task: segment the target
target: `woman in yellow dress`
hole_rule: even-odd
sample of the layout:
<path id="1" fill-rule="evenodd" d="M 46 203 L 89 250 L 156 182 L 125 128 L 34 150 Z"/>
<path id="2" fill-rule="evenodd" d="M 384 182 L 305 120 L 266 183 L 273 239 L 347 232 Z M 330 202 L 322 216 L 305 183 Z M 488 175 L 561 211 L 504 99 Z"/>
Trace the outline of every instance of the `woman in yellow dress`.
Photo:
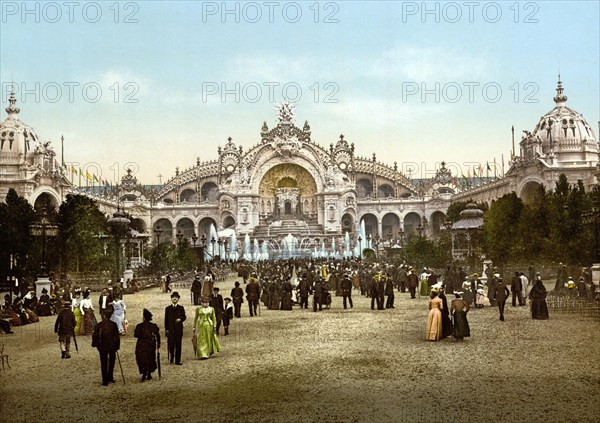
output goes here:
<path id="1" fill-rule="evenodd" d="M 430 295 L 428 321 L 426 334 L 427 340 L 436 341 L 440 339 L 442 334 L 442 318 L 441 311 L 443 308 L 443 304 L 442 300 L 438 296 L 437 290 L 432 290 Z"/>
<path id="2" fill-rule="evenodd" d="M 217 321 L 214 308 L 209 305 L 209 301 L 205 296 L 202 300 L 202 306 L 197 308 L 196 310 L 194 322 L 194 334 L 196 338 L 196 357 L 202 359 L 207 359 L 214 353 L 221 352 L 220 344 L 216 333 L 215 333 Z"/>
<path id="3" fill-rule="evenodd" d="M 81 302 L 81 288 L 76 288 L 74 292 L 74 297 L 72 300 L 71 307 L 74 314 L 76 323 L 75 328 L 75 334 L 79 335 L 81 331 L 82 316 L 82 312 L 80 308 Z"/>

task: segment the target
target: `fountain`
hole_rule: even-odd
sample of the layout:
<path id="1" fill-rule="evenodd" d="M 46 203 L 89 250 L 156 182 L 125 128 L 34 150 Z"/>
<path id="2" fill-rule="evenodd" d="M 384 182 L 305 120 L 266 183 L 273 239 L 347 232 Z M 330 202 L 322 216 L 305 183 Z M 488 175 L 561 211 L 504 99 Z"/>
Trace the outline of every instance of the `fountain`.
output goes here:
<path id="1" fill-rule="evenodd" d="M 261 256 L 262 260 L 268 260 L 269 258 L 269 254 L 268 249 L 267 242 L 263 242 L 262 245 L 262 249 Z"/>
<path id="2" fill-rule="evenodd" d="M 216 229 L 214 225 L 215 224 L 211 224 L 209 230 L 209 235 L 207 239 L 207 247 L 210 251 L 211 252 L 205 251 L 205 260 L 213 260 L 215 255 L 220 253 L 219 251 L 215 251 L 213 246 L 217 245 L 218 237 Z M 215 240 L 214 244 L 212 242 L 213 238 Z"/>
<path id="3" fill-rule="evenodd" d="M 346 231 L 344 237 L 344 255 L 343 253 L 344 258 L 348 258 L 352 256 L 352 254 L 350 246 L 350 238 L 349 233 L 350 232 Z"/>
<path id="4" fill-rule="evenodd" d="M 235 232 L 231 235 L 230 239 L 229 250 L 229 259 L 235 261 L 239 260 L 238 259 L 237 242 L 237 238 Z"/>
<path id="5" fill-rule="evenodd" d="M 243 259 L 248 261 L 252 261 L 251 255 L 251 251 L 250 238 L 248 233 L 247 233 L 244 238 L 244 242 Z"/>
<path id="6" fill-rule="evenodd" d="M 258 261 L 260 253 L 259 250 L 258 240 L 256 238 L 253 240 L 252 257 L 252 261 Z"/>

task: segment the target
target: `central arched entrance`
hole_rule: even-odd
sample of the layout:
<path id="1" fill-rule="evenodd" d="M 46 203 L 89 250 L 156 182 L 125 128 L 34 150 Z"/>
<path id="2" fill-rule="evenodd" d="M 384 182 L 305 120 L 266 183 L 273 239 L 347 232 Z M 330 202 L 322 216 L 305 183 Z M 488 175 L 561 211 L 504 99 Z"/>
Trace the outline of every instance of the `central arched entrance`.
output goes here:
<path id="1" fill-rule="evenodd" d="M 307 220 L 316 217 L 316 210 L 312 210 L 316 200 L 317 186 L 314 178 L 306 169 L 299 165 L 290 163 L 283 163 L 275 166 L 265 173 L 259 185 L 259 191 L 261 206 L 261 218 L 276 220 Z"/>

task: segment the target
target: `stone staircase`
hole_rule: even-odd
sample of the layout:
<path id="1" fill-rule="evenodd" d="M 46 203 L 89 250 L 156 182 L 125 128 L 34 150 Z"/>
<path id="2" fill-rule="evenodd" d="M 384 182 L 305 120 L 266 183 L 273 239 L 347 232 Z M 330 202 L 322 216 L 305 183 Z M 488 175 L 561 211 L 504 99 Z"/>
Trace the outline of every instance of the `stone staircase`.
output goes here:
<path id="1" fill-rule="evenodd" d="M 316 219 L 311 219 L 307 221 L 292 219 L 284 219 L 272 222 L 270 222 L 261 220 L 260 224 L 256 226 L 253 233 L 253 237 L 258 238 L 264 238 L 285 236 L 289 234 L 296 236 L 315 236 L 323 234 L 323 229 L 322 225 L 318 224 Z"/>

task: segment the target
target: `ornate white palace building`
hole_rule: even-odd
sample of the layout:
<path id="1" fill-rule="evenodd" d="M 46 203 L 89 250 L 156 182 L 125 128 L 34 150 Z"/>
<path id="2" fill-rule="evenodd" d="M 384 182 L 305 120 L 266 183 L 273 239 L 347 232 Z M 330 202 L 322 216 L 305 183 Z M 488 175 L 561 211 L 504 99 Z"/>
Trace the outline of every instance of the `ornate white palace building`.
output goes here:
<path id="1" fill-rule="evenodd" d="M 211 224 L 221 233 L 235 233 L 238 242 L 246 235 L 265 243 L 274 257 L 281 248 L 283 238 L 291 233 L 298 241 L 298 248 L 308 251 L 326 240 L 339 239 L 338 245 L 343 245 L 342 239 L 347 231 L 354 245 L 364 221 L 364 233 L 382 244 L 397 244 L 418 231 L 427 236 L 435 236 L 443 229 L 448 205 L 455 200 L 471 200 L 489 203 L 512 190 L 527 200 L 538 184 L 552 190 L 559 175 L 564 172 L 571 183 L 582 180 L 588 189 L 595 185 L 599 154 L 597 138 L 583 116 L 566 106 L 567 98 L 559 79 L 554 108 L 542 116 L 532 132 L 526 131 L 520 142 L 520 154 L 511 161 L 510 168 L 505 176 L 464 190 L 458 175 L 454 175 L 442 164 L 434 178 L 417 185 L 399 171 L 396 164 L 383 163 L 375 157 L 362 157 L 355 154 L 355 144 L 347 142 L 343 135 L 327 147 L 312 141 L 309 122 L 296 126 L 293 106 L 285 103 L 280 106 L 275 127 L 263 122 L 256 145 L 246 149 L 229 139 L 226 144 L 217 148 L 217 158 L 210 161 L 199 160 L 185 171 L 176 170 L 175 175 L 157 190 L 147 190 L 130 174 L 124 176 L 119 187 L 109 195 L 86 194 L 94 198 L 103 212 L 112 214 L 119 205 L 137 221 L 137 226 L 146 239 L 156 242 L 155 228 L 160 228 L 160 242 L 175 242 L 178 232 L 189 241 L 193 235 L 209 237 Z M 4 199 L 9 188 L 14 188 L 36 208 L 48 202 L 56 206 L 70 193 L 85 193 L 70 183 L 67 173 L 58 163 L 50 143 L 41 141 L 34 129 L 21 121 L 15 97 L 11 95 L 6 111 L 9 115 L 0 125 L 0 199 Z"/>

